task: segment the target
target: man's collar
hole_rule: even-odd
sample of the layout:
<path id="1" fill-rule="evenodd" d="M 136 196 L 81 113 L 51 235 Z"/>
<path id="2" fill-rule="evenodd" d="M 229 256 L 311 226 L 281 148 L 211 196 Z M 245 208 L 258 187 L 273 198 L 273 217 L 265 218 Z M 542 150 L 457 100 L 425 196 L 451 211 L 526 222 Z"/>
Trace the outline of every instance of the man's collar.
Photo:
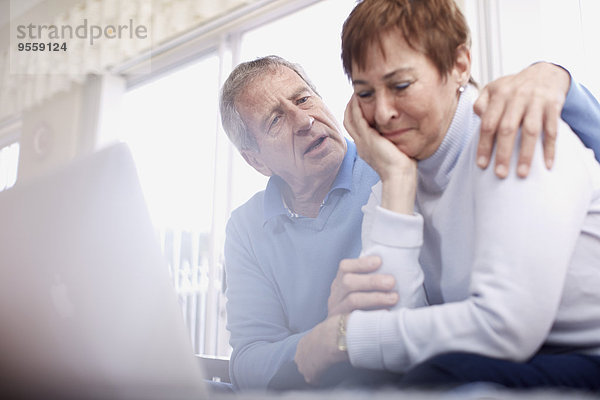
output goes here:
<path id="1" fill-rule="evenodd" d="M 280 177 L 275 175 L 270 178 L 265 191 L 264 200 L 264 219 L 263 224 L 275 216 L 288 213 L 283 203 L 281 195 L 285 182 Z"/>
<path id="2" fill-rule="evenodd" d="M 330 193 L 336 189 L 344 189 L 351 190 L 352 184 L 352 178 L 353 168 L 357 153 L 356 148 L 354 143 L 346 138 L 345 138 L 347 145 L 347 150 L 343 160 L 340 169 L 332 186 L 325 199 L 326 202 Z"/>
<path id="3" fill-rule="evenodd" d="M 269 179 L 264 196 L 264 219 L 263 224 L 272 218 L 281 215 L 288 215 L 288 211 L 283 203 L 282 197 L 282 193 L 285 183 L 279 176 L 273 176 Z M 345 138 L 347 145 L 347 150 L 337 175 L 329 191 L 324 200 L 326 202 L 330 194 L 337 189 L 351 190 L 352 184 L 352 174 L 354 162 L 356 158 L 356 148 L 353 142 Z"/>

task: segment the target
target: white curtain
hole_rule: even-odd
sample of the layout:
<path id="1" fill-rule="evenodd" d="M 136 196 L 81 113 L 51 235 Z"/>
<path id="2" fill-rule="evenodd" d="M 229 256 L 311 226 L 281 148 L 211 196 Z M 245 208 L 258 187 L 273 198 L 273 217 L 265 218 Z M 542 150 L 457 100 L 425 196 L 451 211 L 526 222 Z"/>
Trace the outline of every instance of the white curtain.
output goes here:
<path id="1" fill-rule="evenodd" d="M 154 48 L 185 32 L 189 31 L 234 9 L 258 0 L 83 0 L 74 6 L 45 21 L 34 26 L 32 37 L 18 38 L 17 26 L 22 25 L 21 32 L 26 32 L 33 17 L 22 15 L 11 21 L 10 45 L 0 53 L 0 121 L 52 97 L 56 93 L 70 88 L 72 84 L 82 82 L 89 73 L 106 73 L 112 68 L 138 55 L 150 52 Z M 50 51 L 19 51 L 18 46 L 28 42 L 66 44 L 66 50 Z M 92 39 L 91 26 L 99 27 L 94 29 L 97 36 L 102 29 L 101 37 Z M 37 28 L 42 25 L 43 38 L 39 38 Z M 86 23 L 87 29 L 80 27 Z M 87 38 L 82 38 L 84 31 Z"/>

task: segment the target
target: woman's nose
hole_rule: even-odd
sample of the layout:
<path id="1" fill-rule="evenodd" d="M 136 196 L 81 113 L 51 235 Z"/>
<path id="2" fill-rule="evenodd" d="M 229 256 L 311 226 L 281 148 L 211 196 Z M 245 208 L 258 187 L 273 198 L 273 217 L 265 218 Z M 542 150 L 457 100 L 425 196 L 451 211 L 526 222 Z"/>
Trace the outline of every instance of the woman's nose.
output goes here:
<path id="1" fill-rule="evenodd" d="M 397 118 L 399 114 L 398 110 L 395 103 L 394 98 L 391 94 L 387 93 L 383 93 L 379 92 L 381 93 L 376 94 L 375 101 L 375 109 L 374 116 L 375 122 L 377 126 L 383 126 L 387 125 L 390 121 Z"/>

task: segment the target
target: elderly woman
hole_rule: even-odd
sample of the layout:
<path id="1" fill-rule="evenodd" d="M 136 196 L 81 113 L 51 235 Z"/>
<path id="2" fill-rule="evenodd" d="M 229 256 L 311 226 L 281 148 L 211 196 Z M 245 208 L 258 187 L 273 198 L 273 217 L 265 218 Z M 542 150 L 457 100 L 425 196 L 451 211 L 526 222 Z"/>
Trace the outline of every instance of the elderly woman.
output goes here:
<path id="1" fill-rule="evenodd" d="M 311 357 L 299 351 L 296 357 L 299 371 L 312 383 L 328 366 L 348 358 L 355 367 L 396 372 L 400 384 L 451 385 L 477 381 L 495 382 L 510 387 L 556 386 L 600 390 L 600 190 L 600 165 L 572 132 L 559 132 L 553 169 L 544 167 L 541 146 L 536 151 L 527 183 L 512 174 L 502 181 L 490 170 L 476 167 L 477 133 L 481 122 L 472 109 L 478 92 L 470 77 L 469 31 L 463 16 L 451 0 L 365 0 L 357 5 L 343 26 L 342 59 L 355 91 L 346 111 L 345 126 L 354 139 L 359 153 L 378 173 L 381 179 L 363 210 L 363 253 L 380 255 L 383 269 L 396 275 L 400 307 L 393 310 L 357 311 L 320 327 L 324 347 Z"/>

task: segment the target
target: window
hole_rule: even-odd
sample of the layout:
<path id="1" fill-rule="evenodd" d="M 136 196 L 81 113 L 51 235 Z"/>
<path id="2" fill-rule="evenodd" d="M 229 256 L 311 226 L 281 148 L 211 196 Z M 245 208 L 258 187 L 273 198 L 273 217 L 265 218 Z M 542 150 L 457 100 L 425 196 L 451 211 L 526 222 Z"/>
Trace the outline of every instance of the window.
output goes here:
<path id="1" fill-rule="evenodd" d="M 275 54 L 302 65 L 311 80 L 340 123 L 343 121 L 344 110 L 352 92 L 352 87 L 343 72 L 341 58 L 341 30 L 344 21 L 355 5 L 355 1 L 341 0 L 330 0 L 319 2 L 311 6 L 247 32 L 242 36 L 240 58 L 244 61 L 271 54 Z"/>
<path id="2" fill-rule="evenodd" d="M 157 227 L 210 232 L 215 152 L 215 134 L 217 127 L 217 109 L 218 83 L 215 78 L 218 74 L 218 58 L 212 54 L 190 65 L 185 66 L 151 82 L 128 91 L 123 97 L 121 133 L 119 138 L 130 146 L 139 171 L 140 178 L 154 222 Z"/>
<path id="3" fill-rule="evenodd" d="M 130 146 L 153 222 L 160 233 L 164 252 L 168 260 L 175 288 L 179 296 L 184 316 L 189 329 L 195 351 L 202 354 L 219 355 L 228 355 L 228 344 L 224 328 L 221 335 L 207 335 L 208 331 L 216 333 L 224 322 L 223 294 L 220 285 L 222 281 L 222 264 L 218 255 L 213 254 L 214 236 L 212 232 L 214 210 L 215 170 L 223 160 L 216 160 L 217 109 L 219 60 L 216 55 L 211 54 L 157 79 L 128 91 L 123 97 L 121 131 L 119 138 Z"/>
<path id="4" fill-rule="evenodd" d="M 500 76 L 517 72 L 534 62 L 544 60 L 562 65 L 570 71 L 578 82 L 583 83 L 598 99 L 600 95 L 600 79 L 596 71 L 600 70 L 600 55 L 597 50 L 600 36 L 600 25 L 596 22 L 600 13 L 600 3 L 596 0 L 581 0 L 572 2 L 559 0 L 513 0 L 493 1 L 465 0 L 465 12 L 473 34 L 474 72 L 475 78 L 485 83 Z"/>

